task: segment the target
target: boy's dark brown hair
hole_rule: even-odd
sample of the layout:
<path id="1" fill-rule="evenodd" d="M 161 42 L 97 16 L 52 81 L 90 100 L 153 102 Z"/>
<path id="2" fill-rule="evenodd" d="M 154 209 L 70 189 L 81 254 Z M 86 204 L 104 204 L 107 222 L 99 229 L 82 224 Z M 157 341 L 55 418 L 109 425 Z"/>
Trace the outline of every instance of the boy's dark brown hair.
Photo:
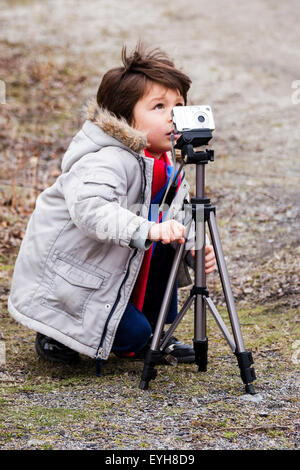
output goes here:
<path id="1" fill-rule="evenodd" d="M 109 70 L 103 77 L 97 93 L 97 102 L 100 107 L 105 108 L 114 114 L 118 118 L 123 117 L 131 126 L 133 122 L 133 109 L 138 100 L 143 97 L 151 83 L 156 82 L 167 88 L 178 90 L 184 99 L 186 105 L 187 93 L 191 84 L 191 79 L 177 68 L 167 55 L 157 48 L 147 51 L 144 45 L 139 41 L 136 48 L 128 57 L 125 45 L 122 49 L 122 58 L 123 66 Z"/>

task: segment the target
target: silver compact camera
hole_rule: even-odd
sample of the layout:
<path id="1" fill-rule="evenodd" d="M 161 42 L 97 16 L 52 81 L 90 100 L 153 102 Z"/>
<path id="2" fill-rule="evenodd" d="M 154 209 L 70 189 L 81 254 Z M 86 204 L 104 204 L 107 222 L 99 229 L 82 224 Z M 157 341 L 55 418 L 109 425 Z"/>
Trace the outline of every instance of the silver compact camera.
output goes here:
<path id="1" fill-rule="evenodd" d="M 210 106 L 206 105 L 200 106 L 177 106 L 173 108 L 172 112 L 173 118 L 173 122 L 175 126 L 175 133 L 179 132 L 180 133 L 185 131 L 194 130 L 208 129 L 212 131 L 215 127 L 212 111 Z"/>

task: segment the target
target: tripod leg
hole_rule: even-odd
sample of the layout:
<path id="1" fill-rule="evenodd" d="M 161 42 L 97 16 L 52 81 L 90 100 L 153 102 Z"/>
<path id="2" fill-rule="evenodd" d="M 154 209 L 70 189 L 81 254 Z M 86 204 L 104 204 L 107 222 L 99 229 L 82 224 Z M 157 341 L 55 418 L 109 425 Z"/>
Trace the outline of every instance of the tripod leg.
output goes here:
<path id="1" fill-rule="evenodd" d="M 185 244 L 182 244 L 177 247 L 174 258 L 168 282 L 166 288 L 159 314 L 152 340 L 150 348 L 147 353 L 145 360 L 141 379 L 139 387 L 144 390 L 148 389 L 149 380 L 155 379 L 156 375 L 155 365 L 159 363 L 162 355 L 160 348 L 160 342 L 163 330 L 168 312 L 175 283 L 179 266 L 184 253 Z M 192 222 L 192 218 L 187 225 L 185 233 L 186 240 L 188 237 Z"/>
<path id="2" fill-rule="evenodd" d="M 207 372 L 208 350 L 208 341 L 206 329 L 206 311 L 205 296 L 201 294 L 196 294 L 195 303 L 194 326 L 194 338 L 193 342 L 195 354 L 195 362 L 198 366 L 198 371 Z M 195 288 L 200 287 L 205 288 L 206 284 L 204 267 L 205 246 L 205 242 L 202 249 L 196 251 L 195 256 L 201 258 L 199 263 L 196 258 L 195 283 Z"/>
<path id="3" fill-rule="evenodd" d="M 245 351 L 244 344 L 239 321 L 236 310 L 226 265 L 221 243 L 219 235 L 214 212 L 210 211 L 208 222 L 211 237 L 214 249 L 225 299 L 236 346 L 235 354 L 237 357 L 242 379 L 246 387 L 246 393 L 255 394 L 254 388 L 251 384 L 252 381 L 256 379 L 254 368 L 249 367 L 253 364 L 252 352 Z"/>
<path id="4" fill-rule="evenodd" d="M 229 332 L 228 329 L 220 315 L 213 303 L 210 297 L 205 297 L 205 300 L 212 313 L 214 317 L 224 336 L 233 352 L 234 354 L 236 350 L 236 345 Z"/>
<path id="5" fill-rule="evenodd" d="M 161 349 L 164 349 L 169 339 L 175 330 L 185 314 L 188 310 L 190 306 L 194 299 L 194 295 L 190 295 L 184 304 L 182 308 L 175 319 L 172 324 L 167 331 L 165 335 L 161 344 Z"/>

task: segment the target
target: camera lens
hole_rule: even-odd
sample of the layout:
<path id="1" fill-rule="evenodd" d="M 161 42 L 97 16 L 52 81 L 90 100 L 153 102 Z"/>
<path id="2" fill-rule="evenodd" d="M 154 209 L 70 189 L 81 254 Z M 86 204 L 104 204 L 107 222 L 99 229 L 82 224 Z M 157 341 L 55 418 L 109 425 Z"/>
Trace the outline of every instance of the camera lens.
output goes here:
<path id="1" fill-rule="evenodd" d="M 205 117 L 203 115 L 199 115 L 198 117 L 198 121 L 200 122 L 204 122 L 205 121 Z"/>

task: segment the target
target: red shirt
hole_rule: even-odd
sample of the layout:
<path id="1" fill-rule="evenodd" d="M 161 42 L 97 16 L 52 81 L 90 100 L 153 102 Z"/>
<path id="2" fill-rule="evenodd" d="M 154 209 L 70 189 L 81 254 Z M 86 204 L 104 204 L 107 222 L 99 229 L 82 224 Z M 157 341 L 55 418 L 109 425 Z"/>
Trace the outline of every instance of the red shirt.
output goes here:
<path id="1" fill-rule="evenodd" d="M 133 290 L 131 296 L 130 301 L 134 304 L 136 308 L 142 311 L 145 297 L 146 289 L 150 266 L 151 257 L 153 245 L 149 249 L 145 251 L 144 258 L 141 266 L 140 271 Z M 167 182 L 166 165 L 168 165 L 169 161 L 166 153 L 162 154 L 160 158 L 158 159 L 154 157 L 146 150 L 144 150 L 146 157 L 152 158 L 154 159 L 153 174 L 152 186 L 152 190 L 151 201 L 155 196 Z"/>

